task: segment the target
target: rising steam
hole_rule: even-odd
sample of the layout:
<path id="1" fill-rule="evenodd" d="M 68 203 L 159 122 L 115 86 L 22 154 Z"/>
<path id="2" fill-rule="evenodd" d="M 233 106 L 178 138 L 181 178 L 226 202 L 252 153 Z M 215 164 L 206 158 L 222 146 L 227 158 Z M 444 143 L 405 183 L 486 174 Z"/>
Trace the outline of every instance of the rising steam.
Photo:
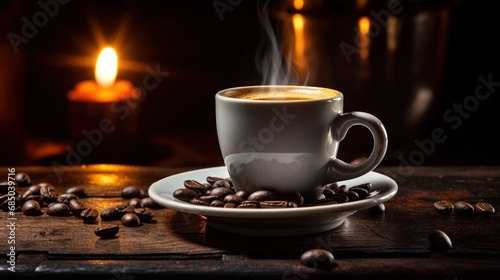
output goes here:
<path id="1" fill-rule="evenodd" d="M 263 31 L 263 35 L 260 44 L 259 44 L 255 58 L 256 67 L 262 77 L 262 85 L 298 85 L 298 77 L 292 66 L 291 47 L 286 56 L 283 53 L 282 45 L 280 43 L 270 23 L 268 9 L 269 0 L 267 0 L 260 8 L 260 1 L 257 2 L 258 8 L 258 15 Z"/>

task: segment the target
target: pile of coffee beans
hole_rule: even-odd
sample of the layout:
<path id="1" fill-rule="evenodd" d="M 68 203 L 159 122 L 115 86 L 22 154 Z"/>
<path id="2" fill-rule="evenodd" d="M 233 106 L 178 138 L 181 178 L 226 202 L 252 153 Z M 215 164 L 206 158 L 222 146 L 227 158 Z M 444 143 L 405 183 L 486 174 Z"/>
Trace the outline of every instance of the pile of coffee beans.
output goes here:
<path id="1" fill-rule="evenodd" d="M 39 216 L 45 214 L 49 216 L 74 216 L 79 218 L 86 224 L 96 224 L 100 216 L 102 221 L 110 221 L 119 220 L 123 226 L 134 227 L 139 226 L 143 223 L 151 222 L 154 216 L 153 209 L 159 209 L 163 207 L 145 195 L 144 189 L 134 186 L 128 186 L 122 189 L 121 194 L 122 198 L 130 200 L 121 205 L 105 209 L 99 213 L 99 209 L 94 209 L 89 207 L 79 199 L 89 197 L 88 192 L 85 188 L 77 186 L 67 189 L 65 193 L 60 195 L 56 192 L 56 188 L 49 183 L 44 182 L 32 185 L 30 177 L 27 173 L 20 172 L 16 174 L 16 186 L 20 188 L 16 190 L 16 194 L 13 200 L 15 201 L 15 212 L 21 212 L 27 216 Z M 119 225 L 105 225 L 94 229 L 94 233 L 101 238 L 107 238 L 114 237 L 119 231 Z M 8 184 L 0 183 L 0 208 L 8 213 L 9 207 L 10 195 L 2 190 L 7 190 Z M 25 189 L 23 193 L 19 189 Z"/>
<path id="2" fill-rule="evenodd" d="M 475 214 L 482 217 L 488 217 L 492 216 L 495 212 L 494 208 L 491 204 L 483 202 L 478 202 L 473 205 L 465 201 L 458 201 L 454 203 L 447 200 L 442 200 L 434 202 L 434 209 L 440 214 L 445 215 L 449 215 L 453 214 L 458 215 L 470 215 Z"/>
<path id="3" fill-rule="evenodd" d="M 174 191 L 173 196 L 178 199 L 192 204 L 205 206 L 231 208 L 290 208 L 343 203 L 363 199 L 368 197 L 372 186 L 370 182 L 349 188 L 345 185 L 339 185 L 335 183 L 328 184 L 324 186 L 324 190 L 321 194 L 303 197 L 300 193 L 289 193 L 285 194 L 270 190 L 263 189 L 250 193 L 243 191 L 235 191 L 233 184 L 230 178 L 223 178 L 212 176 L 207 176 L 206 182 L 202 183 L 195 180 L 184 180 L 184 187 Z"/>

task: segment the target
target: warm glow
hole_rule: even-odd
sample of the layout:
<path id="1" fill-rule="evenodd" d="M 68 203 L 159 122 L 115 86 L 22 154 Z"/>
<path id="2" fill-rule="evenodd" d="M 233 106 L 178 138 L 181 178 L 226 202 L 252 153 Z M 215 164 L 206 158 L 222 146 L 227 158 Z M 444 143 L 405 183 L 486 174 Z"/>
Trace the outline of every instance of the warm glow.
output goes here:
<path id="1" fill-rule="evenodd" d="M 299 74 L 303 74 L 306 68 L 307 63 L 305 56 L 305 49 L 304 26 L 304 19 L 302 15 L 297 13 L 293 15 L 292 22 L 295 36 L 294 47 L 295 54 L 294 55 L 294 61 L 296 65 L 296 70 Z"/>
<path id="2" fill-rule="evenodd" d="M 369 55 L 369 51 L 370 39 L 369 35 L 370 27 L 370 19 L 367 17 L 361 17 L 358 22 L 359 34 L 360 57 L 362 61 L 366 61 Z"/>
<path id="3" fill-rule="evenodd" d="M 112 86 L 115 81 L 117 75 L 118 61 L 117 55 L 115 51 L 109 47 L 105 47 L 107 48 L 103 49 L 98 58 L 95 71 L 95 75 L 97 82 L 100 86 L 104 88 L 108 88 Z"/>
<path id="4" fill-rule="evenodd" d="M 300 10 L 302 9 L 304 5 L 304 1 L 302 0 L 294 0 L 294 6 L 296 10 Z"/>

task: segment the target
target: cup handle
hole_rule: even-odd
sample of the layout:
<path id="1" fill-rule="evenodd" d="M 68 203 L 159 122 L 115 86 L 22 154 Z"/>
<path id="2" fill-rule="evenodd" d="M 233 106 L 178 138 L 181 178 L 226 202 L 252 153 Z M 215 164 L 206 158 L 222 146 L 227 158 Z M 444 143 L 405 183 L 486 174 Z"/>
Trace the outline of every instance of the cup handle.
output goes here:
<path id="1" fill-rule="evenodd" d="M 362 125 L 369 129 L 372 134 L 374 141 L 373 149 L 369 157 L 364 161 L 358 164 L 349 164 L 337 158 L 332 158 L 329 163 L 326 177 L 327 183 L 340 181 L 355 178 L 371 171 L 381 162 L 386 153 L 388 140 L 387 133 L 381 121 L 373 115 L 363 112 L 351 112 L 342 114 L 335 119 L 332 125 L 332 130 L 333 138 L 339 141 L 343 140 L 350 128 L 355 125 Z"/>

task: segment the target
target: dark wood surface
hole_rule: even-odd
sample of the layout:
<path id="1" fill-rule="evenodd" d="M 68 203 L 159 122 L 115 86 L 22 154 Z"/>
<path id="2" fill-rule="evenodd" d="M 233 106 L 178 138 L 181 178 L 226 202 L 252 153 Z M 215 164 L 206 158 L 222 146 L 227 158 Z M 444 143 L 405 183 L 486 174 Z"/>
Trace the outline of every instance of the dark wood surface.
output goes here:
<path id="1" fill-rule="evenodd" d="M 154 221 L 135 228 L 121 227 L 117 239 L 99 239 L 92 231 L 98 224 L 88 225 L 75 217 L 27 216 L 17 213 L 15 238 L 16 272 L 8 271 L 7 256 L 8 251 L 8 212 L 0 212 L 0 277 L 44 277 L 48 279 L 76 274 L 98 279 L 187 278 L 202 276 L 217 278 L 250 278 L 309 279 L 313 276 L 335 279 L 356 277 L 393 278 L 426 278 L 446 279 L 475 277 L 492 278 L 500 273 L 500 218 L 498 212 L 488 219 L 477 216 L 440 215 L 433 208 L 433 202 L 443 199 L 453 201 L 464 200 L 471 203 L 487 202 L 500 209 L 500 167 L 417 167 L 404 171 L 396 167 L 381 167 L 376 170 L 395 179 L 399 187 L 398 194 L 385 204 L 386 212 L 381 216 L 374 216 L 364 209 L 349 217 L 344 224 L 334 230 L 317 234 L 289 237 L 251 237 L 223 233 L 206 226 L 205 220 L 200 216 L 181 213 L 168 209 L 155 210 Z M 59 193 L 63 193 L 71 186 L 87 187 L 90 197 L 82 200 L 90 206 L 100 210 L 128 201 L 120 197 L 120 191 L 124 186 L 135 185 L 146 189 L 156 180 L 186 170 L 181 168 L 141 167 L 114 165 L 91 165 L 71 168 L 64 173 L 61 182 L 51 167 L 17 167 L 16 172 L 29 172 L 33 183 L 48 182 L 56 186 Z M 328 272 L 301 266 L 298 260 L 303 251 L 315 248 L 323 248 L 333 252 L 338 266 Z M 452 241 L 454 248 L 444 253 L 434 253 L 429 248 L 428 234 L 436 229 L 446 232 Z M 7 166 L 1 173 L 7 177 Z M 117 222 L 101 222 L 103 224 L 119 224 Z"/>

